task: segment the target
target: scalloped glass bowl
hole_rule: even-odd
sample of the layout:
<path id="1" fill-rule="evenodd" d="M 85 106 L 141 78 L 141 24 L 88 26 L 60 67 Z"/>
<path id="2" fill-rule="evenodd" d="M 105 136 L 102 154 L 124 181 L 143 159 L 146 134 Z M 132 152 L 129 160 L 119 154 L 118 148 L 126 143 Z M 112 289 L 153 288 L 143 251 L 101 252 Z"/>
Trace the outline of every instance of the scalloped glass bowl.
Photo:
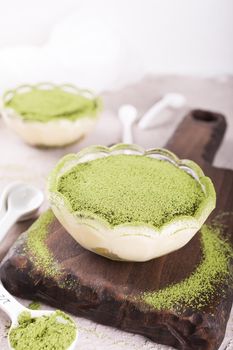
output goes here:
<path id="1" fill-rule="evenodd" d="M 216 196 L 214 187 L 210 179 L 206 177 L 200 167 L 192 161 L 188 160 L 180 160 L 172 153 L 164 149 L 154 149 L 146 151 L 140 146 L 119 144 L 110 148 L 99 146 L 92 146 L 83 150 L 77 154 L 71 154 L 62 158 L 50 175 L 48 181 L 48 196 L 51 207 L 56 217 L 77 242 L 85 248 L 100 255 L 104 256 L 113 260 L 136 261 L 146 261 L 167 254 L 180 248 L 187 244 L 201 227 L 209 215 L 215 207 L 216 201 Z M 195 180 L 199 182 L 205 195 L 204 199 L 193 216 L 176 217 L 159 228 L 153 227 L 147 224 L 139 226 L 127 223 L 112 227 L 101 219 L 96 218 L 85 217 L 85 212 L 80 215 L 72 211 L 70 204 L 62 194 L 56 190 L 59 178 L 73 167 L 80 163 L 89 162 L 98 158 L 119 155 L 119 154 L 136 155 L 140 155 L 144 157 L 149 157 L 167 161 L 183 170 L 191 175 Z"/>
<path id="2" fill-rule="evenodd" d="M 92 100 L 96 99 L 97 105 L 101 101 L 91 92 L 87 90 L 82 90 L 72 85 L 67 84 L 61 85 L 57 85 L 50 83 L 42 83 L 35 85 L 23 85 L 16 88 L 16 89 L 7 91 L 4 95 L 1 102 L 1 113 L 7 126 L 20 136 L 25 142 L 33 146 L 58 147 L 64 146 L 76 142 L 91 132 L 93 128 L 98 120 L 99 112 L 100 108 L 98 106 L 96 116 L 84 115 L 81 116 L 75 120 L 69 120 L 66 116 L 51 120 L 47 122 L 25 120 L 13 109 L 5 106 L 5 103 L 12 99 L 15 94 L 27 92 L 34 88 L 45 90 L 50 90 L 58 87 L 63 89 L 64 91 L 84 96 Z"/>

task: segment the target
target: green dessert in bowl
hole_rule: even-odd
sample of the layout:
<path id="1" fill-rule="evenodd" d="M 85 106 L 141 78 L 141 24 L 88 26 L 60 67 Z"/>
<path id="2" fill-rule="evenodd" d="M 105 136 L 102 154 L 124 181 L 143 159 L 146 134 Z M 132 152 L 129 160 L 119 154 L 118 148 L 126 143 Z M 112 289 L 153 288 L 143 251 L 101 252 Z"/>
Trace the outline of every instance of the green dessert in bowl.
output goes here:
<path id="1" fill-rule="evenodd" d="M 62 158 L 50 175 L 48 182 L 48 195 L 51 206 L 55 215 L 68 232 L 84 247 L 96 253 L 112 259 L 135 261 L 146 261 L 163 255 L 178 249 L 185 245 L 201 227 L 211 212 L 215 208 L 216 194 L 211 180 L 205 176 L 199 166 L 190 160 L 180 160 L 172 153 L 164 149 L 155 149 L 146 151 L 139 146 L 119 144 L 110 148 L 99 146 L 93 146 L 85 149 L 77 154 L 71 154 Z"/>
<path id="2" fill-rule="evenodd" d="M 101 103 L 99 98 L 89 91 L 85 90 L 81 90 L 71 85 L 56 85 L 49 83 L 43 83 L 36 85 L 24 85 L 12 90 L 7 91 L 3 97 L 2 115 L 7 125 L 12 129 L 28 143 L 37 146 L 61 146 L 73 143 L 90 132 L 93 127 L 96 123 L 101 107 Z"/>

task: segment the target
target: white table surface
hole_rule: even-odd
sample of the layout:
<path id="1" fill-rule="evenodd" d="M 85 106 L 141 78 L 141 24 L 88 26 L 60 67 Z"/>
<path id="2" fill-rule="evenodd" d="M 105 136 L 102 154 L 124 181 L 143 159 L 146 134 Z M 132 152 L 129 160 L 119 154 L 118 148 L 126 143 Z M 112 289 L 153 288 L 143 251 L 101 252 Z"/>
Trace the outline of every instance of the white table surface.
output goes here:
<path id="1" fill-rule="evenodd" d="M 141 131 L 135 126 L 134 130 L 135 142 L 147 148 L 163 146 L 172 134 L 177 125 L 182 119 L 189 108 L 202 108 L 220 112 L 227 116 L 228 128 L 223 142 L 214 160 L 215 166 L 224 167 L 233 169 L 233 77 L 205 78 L 200 78 L 169 76 L 148 76 L 143 80 L 120 91 L 104 93 L 105 110 L 94 132 L 80 143 L 66 148 L 50 150 L 45 150 L 33 148 L 26 145 L 15 135 L 5 127 L 0 118 L 0 192 L 6 184 L 16 180 L 22 180 L 35 185 L 44 190 L 47 175 L 61 156 L 67 153 L 75 152 L 90 144 L 102 144 L 107 145 L 121 141 L 121 130 L 116 114 L 118 107 L 123 103 L 133 103 L 139 110 L 140 115 L 166 92 L 182 92 L 187 99 L 187 108 L 174 112 L 166 112 L 157 118 L 155 127 L 148 131 Z M 80 340 L 77 349 L 94 350 L 159 350 L 172 348 L 155 344 L 143 337 L 120 331 L 110 327 L 103 326 L 82 318 L 75 317 L 80 331 Z M 7 316 L 0 311 L 0 350 L 7 350 L 6 335 L 6 327 L 9 323 Z M 0 260 L 18 236 L 14 228 L 0 245 Z M 233 315 L 232 312 L 227 329 L 223 349 L 233 350 Z M 18 224 L 17 231 L 23 231 L 28 224 Z M 27 306 L 29 301 L 21 300 Z M 46 202 L 41 210 L 47 207 Z"/>

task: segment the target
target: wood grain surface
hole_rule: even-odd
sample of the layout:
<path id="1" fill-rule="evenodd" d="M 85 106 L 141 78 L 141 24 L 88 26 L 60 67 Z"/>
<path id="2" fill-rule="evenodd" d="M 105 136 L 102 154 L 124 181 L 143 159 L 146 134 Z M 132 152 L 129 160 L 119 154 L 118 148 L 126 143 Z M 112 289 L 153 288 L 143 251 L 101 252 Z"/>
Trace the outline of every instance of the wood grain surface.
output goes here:
<path id="1" fill-rule="evenodd" d="M 18 296 L 42 300 L 51 305 L 88 318 L 100 323 L 143 335 L 158 343 L 169 345 L 179 349 L 217 350 L 224 336 L 227 321 L 232 303 L 232 284 L 225 285 L 225 298 L 217 296 L 213 304 L 201 310 L 193 310 L 186 308 L 184 312 L 178 314 L 171 310 L 157 312 L 146 305 L 133 301 L 141 292 L 158 290 L 173 283 L 179 282 L 190 275 L 200 261 L 201 255 L 200 238 L 198 233 L 184 248 L 165 256 L 145 263 L 113 262 L 81 248 L 54 218 L 49 230 L 49 234 L 46 242 L 48 247 L 65 273 L 59 278 L 48 278 L 43 275 L 43 271 L 33 266 L 30 256 L 24 253 L 25 236 L 21 237 L 11 249 L 1 266 L 1 277 L 4 284 L 10 292 Z M 179 157 L 192 159 L 201 165 L 206 175 L 210 176 L 214 183 L 217 193 L 217 207 L 209 220 L 213 219 L 219 213 L 233 211 L 233 171 L 213 168 L 211 162 L 222 140 L 226 127 L 226 122 L 222 115 L 206 111 L 194 110 L 187 115 L 165 147 L 176 153 Z M 233 235 L 229 236 L 233 227 L 233 215 L 225 216 L 224 223 L 226 227 L 225 233 L 233 244 Z M 75 288 L 61 288 L 61 279 L 70 279 L 76 282 Z"/>

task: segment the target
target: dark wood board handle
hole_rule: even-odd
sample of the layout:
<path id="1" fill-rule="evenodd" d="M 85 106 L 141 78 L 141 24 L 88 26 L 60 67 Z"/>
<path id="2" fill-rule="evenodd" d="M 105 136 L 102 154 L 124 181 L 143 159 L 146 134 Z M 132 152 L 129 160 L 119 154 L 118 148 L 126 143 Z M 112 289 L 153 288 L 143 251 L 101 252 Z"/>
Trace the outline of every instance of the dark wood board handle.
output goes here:
<path id="1" fill-rule="evenodd" d="M 211 164 L 224 136 L 227 124 L 223 115 L 218 113 L 197 109 L 190 111 L 180 124 L 173 135 L 168 142 L 165 147 L 175 153 L 181 158 L 191 159 L 200 164 L 207 162 Z"/>

